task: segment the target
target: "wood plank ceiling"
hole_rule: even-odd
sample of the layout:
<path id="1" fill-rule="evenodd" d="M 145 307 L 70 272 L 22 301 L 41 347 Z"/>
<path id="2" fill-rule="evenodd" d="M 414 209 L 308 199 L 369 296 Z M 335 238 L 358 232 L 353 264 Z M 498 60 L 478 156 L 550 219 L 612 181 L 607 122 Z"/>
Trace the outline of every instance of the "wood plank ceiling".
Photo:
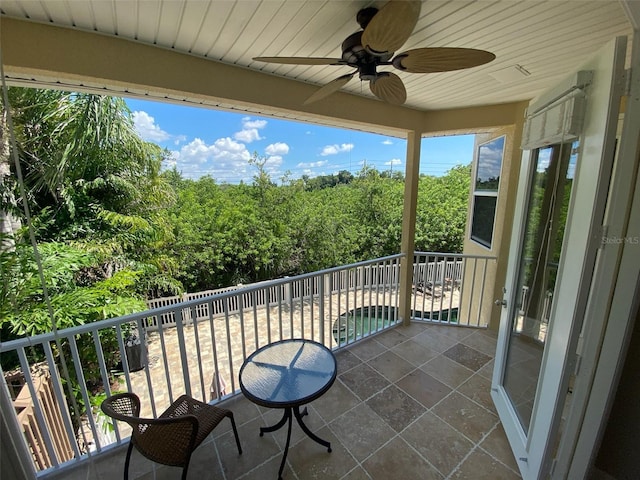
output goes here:
<path id="1" fill-rule="evenodd" d="M 125 0 L 1 0 L 0 11 L 1 15 L 111 35 L 294 79 L 320 86 L 341 75 L 352 72 L 350 67 L 277 65 L 252 61 L 255 56 L 316 56 L 341 57 L 340 45 L 344 38 L 359 29 L 355 17 L 360 8 L 371 5 L 381 7 L 386 2 L 298 0 L 190 0 L 139 1 Z M 420 47 L 467 47 L 487 50 L 496 54 L 497 59 L 486 65 L 462 71 L 432 74 L 414 74 L 396 71 L 407 86 L 407 107 L 429 110 L 502 103 L 531 99 L 579 66 L 591 54 L 616 35 L 631 35 L 632 30 L 618 1 L 612 0 L 476 0 L 425 0 L 418 24 L 402 50 Z M 373 97 L 367 85 L 354 79 L 342 91 Z"/>

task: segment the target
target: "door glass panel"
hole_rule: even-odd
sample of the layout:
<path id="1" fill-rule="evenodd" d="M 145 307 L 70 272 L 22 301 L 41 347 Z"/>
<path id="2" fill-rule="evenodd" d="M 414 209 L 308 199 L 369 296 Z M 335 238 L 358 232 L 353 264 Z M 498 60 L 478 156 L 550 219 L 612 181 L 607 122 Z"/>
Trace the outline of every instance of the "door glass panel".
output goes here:
<path id="1" fill-rule="evenodd" d="M 535 168 L 529 195 L 523 245 L 520 260 L 516 295 L 517 301 L 511 324 L 509 343 L 503 384 L 526 434 L 529 430 L 545 343 L 552 319 L 550 317 L 569 204 L 576 164 L 577 143 L 572 144 L 554 145 L 533 151 Z"/>

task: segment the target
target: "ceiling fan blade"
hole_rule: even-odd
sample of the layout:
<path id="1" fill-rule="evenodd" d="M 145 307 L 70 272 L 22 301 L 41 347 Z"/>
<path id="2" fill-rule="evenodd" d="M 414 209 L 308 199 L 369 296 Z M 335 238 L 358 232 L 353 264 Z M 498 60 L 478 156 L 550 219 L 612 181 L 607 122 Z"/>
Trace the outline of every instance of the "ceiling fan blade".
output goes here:
<path id="1" fill-rule="evenodd" d="M 373 94 L 380 99 L 390 104 L 399 105 L 403 104 L 406 100 L 406 90 L 402 81 L 398 75 L 388 72 L 381 72 L 375 80 L 370 82 L 370 88 Z"/>
<path id="2" fill-rule="evenodd" d="M 346 63 L 342 59 L 336 58 L 312 57 L 254 57 L 253 60 L 267 63 L 288 64 L 311 65 L 345 65 Z"/>
<path id="3" fill-rule="evenodd" d="M 322 87 L 318 90 L 305 101 L 302 105 L 307 105 L 313 103 L 322 99 L 337 91 L 345 85 L 352 79 L 356 72 L 344 75 L 335 79 Z"/>
<path id="4" fill-rule="evenodd" d="M 406 51 L 399 54 L 392 60 L 393 65 L 400 70 L 413 73 L 430 73 L 450 71 L 469 68 L 481 65 L 489 62 L 496 58 L 494 54 L 490 52 L 482 50 L 463 48 L 453 48 L 443 47 L 441 48 L 420 48 Z"/>
<path id="5" fill-rule="evenodd" d="M 396 0 L 392 0 L 380 9 L 371 20 L 364 30 L 361 40 L 362 45 L 374 54 L 378 54 L 391 53 L 397 51 L 407 40 L 413 31 L 420 15 L 421 1 L 412 0 L 408 1 Z"/>

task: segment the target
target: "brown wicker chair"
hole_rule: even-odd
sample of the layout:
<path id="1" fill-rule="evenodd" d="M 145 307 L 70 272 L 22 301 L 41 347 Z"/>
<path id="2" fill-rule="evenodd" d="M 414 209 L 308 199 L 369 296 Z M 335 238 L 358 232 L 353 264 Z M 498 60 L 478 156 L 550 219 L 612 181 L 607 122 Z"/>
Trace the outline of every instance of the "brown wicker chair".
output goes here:
<path id="1" fill-rule="evenodd" d="M 124 479 L 127 480 L 131 453 L 134 445 L 142 455 L 155 462 L 172 466 L 179 466 L 183 468 L 182 480 L 186 479 L 189 463 L 192 453 L 222 420 L 226 417 L 230 419 L 239 453 L 242 451 L 232 411 L 203 403 L 186 395 L 181 396 L 156 419 L 139 418 L 140 401 L 137 395 L 130 393 L 115 394 L 102 402 L 101 409 L 105 414 L 117 420 L 126 422 L 133 428 L 125 462 Z"/>

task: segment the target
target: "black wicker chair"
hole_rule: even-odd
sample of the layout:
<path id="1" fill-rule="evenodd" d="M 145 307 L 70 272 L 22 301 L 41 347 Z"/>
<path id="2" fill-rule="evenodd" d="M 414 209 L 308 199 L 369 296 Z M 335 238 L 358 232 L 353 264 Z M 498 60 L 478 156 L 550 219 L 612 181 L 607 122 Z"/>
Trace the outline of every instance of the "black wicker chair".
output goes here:
<path id="1" fill-rule="evenodd" d="M 101 408 L 106 415 L 120 421 L 128 423 L 133 428 L 125 462 L 124 479 L 128 480 L 128 472 L 131 453 L 134 446 L 145 457 L 155 462 L 172 466 L 183 467 L 182 480 L 186 479 L 190 459 L 193 452 L 225 417 L 230 418 L 239 454 L 242 452 L 233 413 L 229 410 L 206 404 L 185 395 L 181 396 L 156 419 L 139 418 L 140 401 L 137 395 L 130 393 L 112 395 L 102 403 Z"/>

